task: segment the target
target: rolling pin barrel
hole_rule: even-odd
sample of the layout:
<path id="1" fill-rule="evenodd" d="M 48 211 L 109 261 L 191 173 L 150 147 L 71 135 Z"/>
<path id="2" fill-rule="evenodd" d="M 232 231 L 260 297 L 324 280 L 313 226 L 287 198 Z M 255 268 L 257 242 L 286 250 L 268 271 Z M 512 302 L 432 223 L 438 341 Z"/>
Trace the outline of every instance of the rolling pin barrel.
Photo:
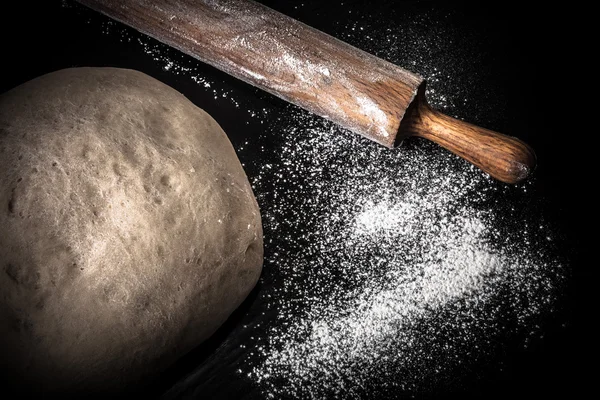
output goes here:
<path id="1" fill-rule="evenodd" d="M 78 0 L 83 4 L 227 73 L 390 148 L 394 147 L 407 136 L 415 135 L 434 141 L 469 161 L 501 181 L 515 183 L 525 178 L 535 165 L 535 157 L 530 148 L 519 140 L 444 116 L 428 106 L 424 98 L 424 81 L 421 77 L 251 0 Z"/>

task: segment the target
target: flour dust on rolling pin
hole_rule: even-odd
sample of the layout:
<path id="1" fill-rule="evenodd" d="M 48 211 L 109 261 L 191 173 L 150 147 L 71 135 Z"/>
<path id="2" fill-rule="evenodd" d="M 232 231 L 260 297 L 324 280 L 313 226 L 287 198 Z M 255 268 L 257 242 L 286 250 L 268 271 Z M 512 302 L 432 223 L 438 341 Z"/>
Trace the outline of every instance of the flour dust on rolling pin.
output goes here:
<path id="1" fill-rule="evenodd" d="M 215 2 L 190 1 L 150 3 L 140 0 L 121 4 L 108 0 L 82 0 L 81 2 L 206 63 L 316 114 L 325 117 L 344 127 L 389 147 L 393 147 L 400 123 L 406 109 L 413 99 L 422 78 L 380 58 L 374 56 L 255 2 L 226 0 Z M 169 21 L 163 24 L 155 21 Z"/>

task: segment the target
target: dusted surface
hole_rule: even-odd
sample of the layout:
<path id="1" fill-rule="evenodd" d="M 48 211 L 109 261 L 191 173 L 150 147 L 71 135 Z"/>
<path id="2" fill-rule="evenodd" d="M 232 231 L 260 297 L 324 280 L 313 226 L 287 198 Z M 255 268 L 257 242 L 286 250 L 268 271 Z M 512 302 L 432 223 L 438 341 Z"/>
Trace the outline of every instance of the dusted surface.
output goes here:
<path id="1" fill-rule="evenodd" d="M 427 78 L 431 104 L 449 114 L 523 139 L 534 147 L 540 164 L 531 181 L 515 188 L 490 181 L 458 159 L 419 140 L 408 140 L 395 153 L 344 132 L 287 104 L 72 3 L 55 3 L 35 13 L 37 20 L 29 26 L 42 36 L 7 43 L 7 72 L 1 86 L 6 89 L 44 72 L 72 65 L 109 65 L 139 69 L 172 85 L 216 118 L 230 137 L 255 189 L 265 220 L 265 267 L 259 287 L 223 330 L 158 383 L 155 393 L 171 388 L 168 398 L 241 398 L 286 397 L 298 376 L 280 369 L 278 380 L 257 382 L 257 373 L 271 366 L 295 366 L 293 362 L 282 363 L 273 350 L 288 348 L 319 362 L 318 352 L 306 352 L 313 333 L 331 332 L 342 350 L 351 336 L 343 334 L 349 321 L 357 321 L 364 327 L 375 315 L 351 304 L 364 304 L 364 288 L 377 287 L 373 301 L 404 290 L 397 308 L 416 316 L 424 304 L 439 305 L 459 292 L 459 301 L 439 309 L 407 330 L 388 317 L 384 332 L 399 332 L 391 347 L 378 347 L 397 359 L 390 366 L 377 362 L 358 380 L 340 363 L 317 364 L 317 371 L 343 374 L 321 387 L 327 390 L 345 383 L 345 392 L 365 397 L 367 393 L 445 396 L 448 392 L 493 397 L 577 392 L 585 378 L 580 358 L 589 343 L 577 317 L 586 315 L 591 283 L 576 247 L 586 211 L 576 201 L 582 195 L 575 143 L 558 137 L 545 110 L 553 110 L 538 74 L 546 60 L 540 57 L 550 26 L 535 26 L 532 21 L 547 21 L 540 16 L 497 5 L 478 8 L 463 3 L 409 2 L 338 2 L 325 4 L 315 1 L 290 2 L 264 1 L 269 6 Z M 528 263 L 488 262 L 483 270 L 467 260 L 466 269 L 452 263 L 424 270 L 422 278 L 410 273 L 418 264 L 409 256 L 433 258 L 436 245 L 446 260 L 466 260 L 450 256 L 463 244 L 491 262 L 504 252 L 514 259 L 520 253 Z M 498 277 L 516 276 L 512 283 L 498 278 L 507 290 L 498 292 L 489 307 L 471 307 L 480 298 L 463 291 L 489 281 L 490 272 L 505 272 Z M 353 227 L 362 237 L 355 252 L 341 240 L 344 227 Z M 412 276 L 414 292 L 383 273 L 396 272 L 395 277 Z M 472 282 L 439 289 L 446 280 L 437 271 L 453 272 L 452 282 Z M 443 219 L 447 217 L 470 215 L 471 225 Z M 348 314 L 329 315 L 328 303 Z M 396 356 L 409 349 L 419 349 L 403 360 Z M 443 226 L 454 229 L 436 237 L 436 230 Z M 410 337 L 420 339 L 421 346 L 410 347 Z M 374 257 L 386 268 L 380 277 Z M 530 299 L 541 308 L 524 306 Z M 286 332 L 298 333 L 298 338 L 284 336 Z M 387 287 L 376 284 L 387 280 Z"/>
<path id="2" fill-rule="evenodd" d="M 82 3 L 196 58 L 249 83 L 386 146 L 393 147 L 405 111 L 416 95 L 422 78 L 380 58 L 367 53 L 253 1 L 220 0 L 216 1 L 147 2 L 143 1 L 105 1 L 83 0 Z M 154 23 L 169 20 L 168 24 Z"/>

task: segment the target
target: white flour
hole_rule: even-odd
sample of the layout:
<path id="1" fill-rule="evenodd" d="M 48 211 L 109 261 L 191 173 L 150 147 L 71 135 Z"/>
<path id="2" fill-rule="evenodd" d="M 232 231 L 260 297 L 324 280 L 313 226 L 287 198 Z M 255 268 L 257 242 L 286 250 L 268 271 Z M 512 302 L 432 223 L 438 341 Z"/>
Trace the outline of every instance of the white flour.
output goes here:
<path id="1" fill-rule="evenodd" d="M 256 349 L 248 361 L 252 369 L 239 371 L 260 384 L 266 396 L 301 398 L 362 398 L 397 390 L 422 390 L 457 373 L 461 368 L 495 350 L 492 344 L 505 329 L 504 321 L 536 334 L 528 324 L 551 305 L 562 270 L 558 262 L 546 262 L 542 249 L 530 246 L 523 238 L 530 234 L 525 221 L 517 220 L 517 215 L 487 204 L 505 189 L 482 173 L 435 146 L 420 141 L 411 148 L 390 151 L 302 112 L 290 111 L 293 123 L 285 129 L 293 139 L 282 145 L 277 165 L 265 165 L 254 183 L 263 211 L 267 236 L 279 237 L 276 241 L 267 240 L 265 281 L 273 280 L 273 289 L 262 294 L 269 308 L 278 309 L 278 320 L 266 336 L 245 347 Z M 269 193 L 262 190 L 272 178 L 277 181 Z M 540 226 L 538 234 L 547 237 L 550 233 Z M 501 231 L 509 225 L 511 230 L 505 237 Z"/>

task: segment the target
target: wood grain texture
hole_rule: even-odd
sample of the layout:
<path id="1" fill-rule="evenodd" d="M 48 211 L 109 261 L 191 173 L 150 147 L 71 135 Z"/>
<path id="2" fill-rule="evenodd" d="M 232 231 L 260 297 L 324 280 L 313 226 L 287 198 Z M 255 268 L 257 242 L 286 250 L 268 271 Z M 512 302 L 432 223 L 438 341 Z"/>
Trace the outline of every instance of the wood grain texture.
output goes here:
<path id="1" fill-rule="evenodd" d="M 525 178 L 534 167 L 536 158 L 528 147 L 516 139 L 452 119 L 432 110 L 424 100 L 424 79 L 419 76 L 251 0 L 77 0 L 81 3 L 229 74 L 390 148 L 394 147 L 405 137 L 415 135 L 432 140 L 471 162 L 501 181 L 515 183 Z M 414 102 L 417 93 L 421 93 L 419 102 Z M 405 117 L 408 109 L 411 115 Z"/>
<path id="2" fill-rule="evenodd" d="M 531 148 L 521 140 L 453 118 L 433 109 L 427 102 L 425 98 L 425 84 L 419 90 L 416 98 L 407 111 L 399 132 L 398 140 L 410 136 L 416 136 L 431 140 L 470 162 L 496 179 L 509 184 L 518 183 L 527 177 L 535 167 L 536 163 L 535 154 Z"/>
<path id="3" fill-rule="evenodd" d="M 225 72 L 388 147 L 392 147 L 404 112 L 414 97 L 422 78 L 391 63 L 381 59 L 253 1 L 237 0 L 79 0 L 84 4 Z"/>

